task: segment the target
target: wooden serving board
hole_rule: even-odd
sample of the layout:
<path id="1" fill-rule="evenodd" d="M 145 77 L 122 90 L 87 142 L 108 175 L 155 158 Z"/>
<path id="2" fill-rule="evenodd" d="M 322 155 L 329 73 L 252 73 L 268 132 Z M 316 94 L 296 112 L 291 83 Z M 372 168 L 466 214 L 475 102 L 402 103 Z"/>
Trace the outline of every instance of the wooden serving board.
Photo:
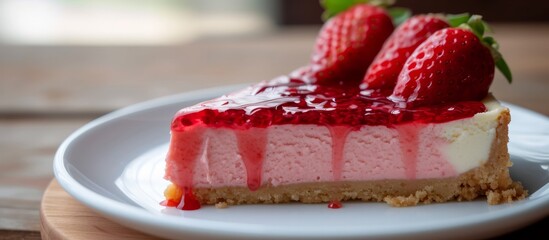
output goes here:
<path id="1" fill-rule="evenodd" d="M 130 229 L 106 219 L 80 203 L 63 190 L 56 180 L 52 180 L 46 190 L 43 196 L 41 206 L 41 235 L 43 240 L 87 240 L 98 239 L 102 240 L 127 239 L 159 239 L 131 229 Z"/>

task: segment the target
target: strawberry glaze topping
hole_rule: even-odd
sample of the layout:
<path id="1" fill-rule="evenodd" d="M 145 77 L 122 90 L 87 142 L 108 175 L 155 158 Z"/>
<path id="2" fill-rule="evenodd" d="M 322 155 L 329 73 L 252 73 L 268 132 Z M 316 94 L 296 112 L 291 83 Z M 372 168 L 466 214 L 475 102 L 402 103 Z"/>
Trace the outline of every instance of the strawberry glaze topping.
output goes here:
<path id="1" fill-rule="evenodd" d="M 280 77 L 271 81 L 252 86 L 242 91 L 199 104 L 179 111 L 173 120 L 171 130 L 176 131 L 184 131 L 186 127 L 200 124 L 215 128 L 221 127 L 242 130 L 252 128 L 265 128 L 273 125 L 292 124 L 312 124 L 330 126 L 343 126 L 358 127 L 364 125 L 382 125 L 390 127 L 410 122 L 425 123 L 441 123 L 469 117 L 486 110 L 484 103 L 477 101 L 456 102 L 425 107 L 411 108 L 406 106 L 406 102 L 396 102 L 376 92 L 363 89 L 357 85 L 344 85 L 332 86 L 311 84 L 304 80 L 287 77 Z"/>

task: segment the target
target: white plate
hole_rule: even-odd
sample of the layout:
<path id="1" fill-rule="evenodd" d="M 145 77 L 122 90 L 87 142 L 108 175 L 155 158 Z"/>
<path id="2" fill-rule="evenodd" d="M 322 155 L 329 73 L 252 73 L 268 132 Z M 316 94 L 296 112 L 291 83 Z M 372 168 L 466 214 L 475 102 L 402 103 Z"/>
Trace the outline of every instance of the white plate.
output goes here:
<path id="1" fill-rule="evenodd" d="M 233 86 L 195 92 L 159 99 L 128 107 L 112 113 L 91 122 L 75 132 L 61 145 L 55 157 L 54 169 L 57 180 L 66 191 L 78 200 L 108 218 L 125 226 L 154 235 L 169 238 L 217 238 L 254 239 L 258 238 L 281 239 L 335 239 L 390 238 L 481 238 L 502 234 L 524 226 L 549 215 L 549 118 L 519 107 L 507 104 L 512 108 L 512 123 L 510 129 L 510 151 L 515 165 L 510 169 L 514 179 L 521 181 L 531 194 L 528 199 L 514 203 L 490 206 L 483 200 L 470 202 L 435 204 L 404 208 L 394 208 L 382 203 L 345 203 L 343 208 L 335 210 L 327 208 L 326 204 L 293 204 L 232 206 L 226 209 L 205 206 L 197 211 L 182 211 L 162 208 L 158 204 L 162 199 L 162 192 L 167 183 L 163 178 L 163 159 L 169 138 L 169 124 L 174 113 L 179 109 L 241 87 Z"/>

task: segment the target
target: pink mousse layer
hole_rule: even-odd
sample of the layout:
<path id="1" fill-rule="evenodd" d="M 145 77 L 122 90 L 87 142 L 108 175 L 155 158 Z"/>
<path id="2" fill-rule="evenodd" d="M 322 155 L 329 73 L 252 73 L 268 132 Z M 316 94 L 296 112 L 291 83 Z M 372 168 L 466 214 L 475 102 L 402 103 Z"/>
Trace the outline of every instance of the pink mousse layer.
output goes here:
<path id="1" fill-rule="evenodd" d="M 205 128 L 199 125 L 191 127 L 182 132 L 172 132 L 172 146 L 189 146 L 189 149 L 172 149 L 172 154 L 177 155 L 185 151 L 199 151 L 193 154 L 197 156 L 190 165 L 168 156 L 166 178 L 180 186 L 207 187 L 250 186 L 249 177 L 259 179 L 261 185 L 269 184 L 274 186 L 303 183 L 342 181 L 356 181 L 390 179 L 410 179 L 439 178 L 456 176 L 457 172 L 445 156 L 443 148 L 449 143 L 440 138 L 441 134 L 433 124 L 405 124 L 390 128 L 383 126 L 363 126 L 358 129 L 351 130 L 343 135 L 341 156 L 339 161 L 333 141 L 334 132 L 327 127 L 316 125 L 274 125 L 264 129 L 266 133 L 265 153 L 259 166 L 250 167 L 250 163 L 244 160 L 242 150 L 235 130 L 226 128 Z M 200 142 L 187 142 L 197 136 L 197 131 L 202 138 Z M 184 177 L 188 173 L 193 173 L 192 178 Z"/>

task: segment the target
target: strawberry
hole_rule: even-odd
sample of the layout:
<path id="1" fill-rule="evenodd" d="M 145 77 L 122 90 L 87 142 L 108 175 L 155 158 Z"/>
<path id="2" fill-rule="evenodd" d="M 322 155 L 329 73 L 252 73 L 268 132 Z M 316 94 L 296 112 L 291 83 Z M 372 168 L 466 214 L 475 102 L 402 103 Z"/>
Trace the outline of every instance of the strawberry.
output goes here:
<path id="1" fill-rule="evenodd" d="M 460 101 L 481 100 L 487 95 L 494 76 L 494 66 L 497 66 L 511 83 L 512 77 L 507 65 L 497 50 L 497 44 L 492 37 L 483 37 L 485 24 L 479 16 L 474 15 L 469 19 L 468 23 L 459 28 L 448 28 L 439 30 L 418 46 L 405 63 L 398 77 L 396 86 L 390 98 L 396 101 L 404 101 L 413 106 L 421 106 Z"/>
<path id="2" fill-rule="evenodd" d="M 436 31 L 449 27 L 449 23 L 444 19 L 437 15 L 417 15 L 407 20 L 394 31 L 384 44 L 381 50 L 377 55 L 368 69 L 363 81 L 367 89 L 376 90 L 390 94 L 393 90 L 396 84 L 398 76 L 407 59 L 418 46 Z"/>
<path id="3" fill-rule="evenodd" d="M 342 12 L 336 15 L 325 23 L 321 30 L 317 39 L 310 68 L 313 78 L 320 84 L 339 84 L 343 81 L 347 82 L 360 82 L 364 75 L 368 67 L 382 46 L 384 42 L 394 29 L 392 20 L 383 8 L 367 4 L 357 4 Z"/>

